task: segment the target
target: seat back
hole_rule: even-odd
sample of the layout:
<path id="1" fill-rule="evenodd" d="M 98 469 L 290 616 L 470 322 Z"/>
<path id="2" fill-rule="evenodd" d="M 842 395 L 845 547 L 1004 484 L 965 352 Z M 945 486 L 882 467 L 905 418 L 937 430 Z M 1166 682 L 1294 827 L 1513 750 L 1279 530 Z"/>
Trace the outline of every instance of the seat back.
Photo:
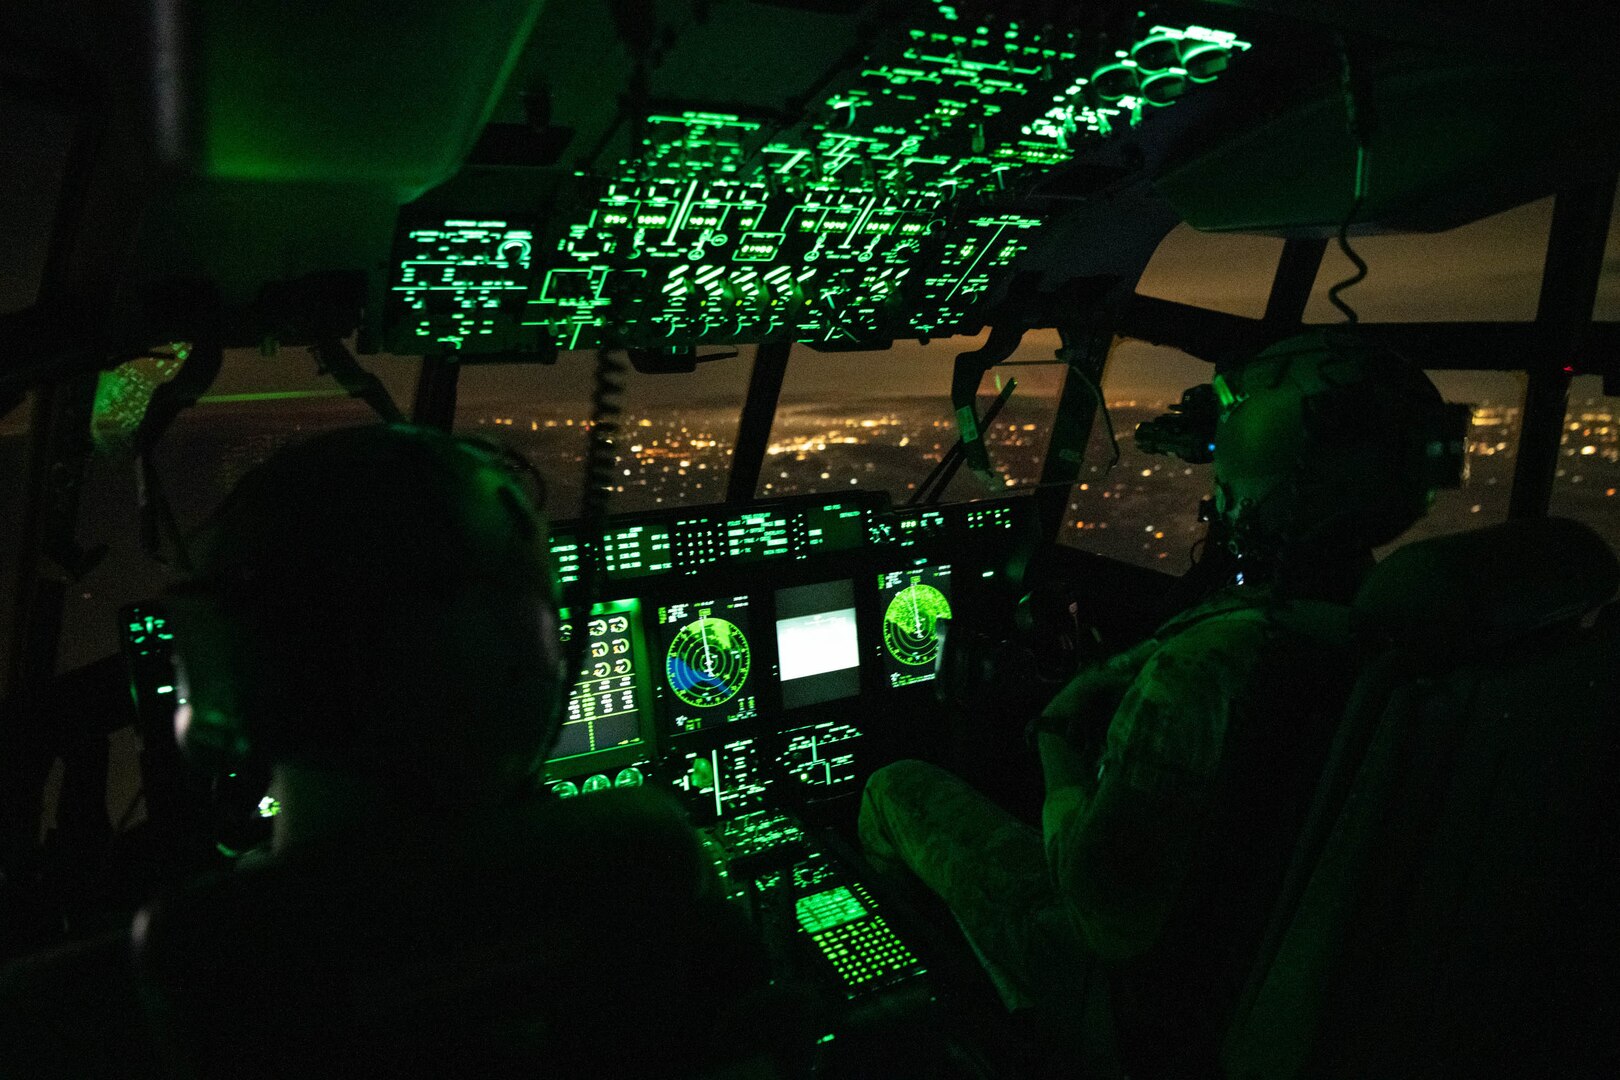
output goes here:
<path id="1" fill-rule="evenodd" d="M 1381 564 L 1356 601 L 1358 630 L 1386 648 L 1364 673 L 1351 701 L 1258 961 L 1222 1050 L 1223 1071 L 1233 1078 L 1484 1075 L 1504 1068 L 1585 1075 L 1594 1060 L 1614 1052 L 1614 911 L 1620 734 L 1620 619 L 1581 620 L 1613 594 L 1620 577 L 1615 557 L 1589 529 L 1557 519 L 1518 523 L 1409 546 Z"/>
<path id="2" fill-rule="evenodd" d="M 594 844 L 571 843 L 568 835 L 469 854 L 452 845 L 422 843 L 363 853 L 324 852 L 276 862 L 189 888 L 143 910 L 135 923 L 135 971 L 150 1030 L 176 1076 L 519 1076 L 590 1073 L 709 1077 L 757 1065 L 774 1068 L 771 1051 L 779 1045 L 784 1055 L 811 1039 L 777 1011 L 762 946 L 741 912 L 719 895 L 695 892 L 696 874 L 680 848 L 640 835 L 610 836 L 595 829 Z"/>

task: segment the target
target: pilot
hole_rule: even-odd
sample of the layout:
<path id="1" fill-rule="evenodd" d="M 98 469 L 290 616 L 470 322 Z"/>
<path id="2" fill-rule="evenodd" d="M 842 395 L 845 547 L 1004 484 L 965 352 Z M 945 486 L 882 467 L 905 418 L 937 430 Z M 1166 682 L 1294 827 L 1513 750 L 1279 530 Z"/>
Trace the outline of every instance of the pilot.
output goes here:
<path id="1" fill-rule="evenodd" d="M 216 513 L 199 546 L 196 573 L 170 596 L 189 698 L 176 720 L 184 749 L 221 767 L 266 766 L 275 802 L 273 854 L 259 866 L 192 885 L 145 907 L 130 934 L 135 995 L 164 1064 L 205 1075 L 532 1075 L 535 1068 L 687 1074 L 748 1057 L 761 1027 L 746 1016 L 768 994 L 762 947 L 722 893 L 714 865 L 674 803 L 648 787 L 554 800 L 542 785 L 542 769 L 559 729 L 564 670 L 545 525 L 511 460 L 492 449 L 429 430 L 395 424 L 330 432 L 284 450 L 248 474 Z"/>
<path id="2" fill-rule="evenodd" d="M 1435 487 L 1437 448 L 1426 435 L 1443 426 L 1441 397 L 1419 367 L 1332 330 L 1282 342 L 1214 381 L 1219 403 L 1214 455 L 1216 529 L 1229 547 L 1228 586 L 1164 624 L 1148 640 L 1075 677 L 1033 724 L 1046 786 L 1041 830 L 1027 826 L 952 775 L 927 763 L 906 760 L 875 773 L 865 791 L 860 820 L 861 839 L 878 869 L 914 876 L 946 902 L 1009 1009 L 1026 1010 L 1049 1034 L 1135 1076 L 1212 1075 L 1218 1044 L 1254 957 L 1352 680 L 1347 608 L 1378 547 L 1395 539 L 1425 512 Z"/>

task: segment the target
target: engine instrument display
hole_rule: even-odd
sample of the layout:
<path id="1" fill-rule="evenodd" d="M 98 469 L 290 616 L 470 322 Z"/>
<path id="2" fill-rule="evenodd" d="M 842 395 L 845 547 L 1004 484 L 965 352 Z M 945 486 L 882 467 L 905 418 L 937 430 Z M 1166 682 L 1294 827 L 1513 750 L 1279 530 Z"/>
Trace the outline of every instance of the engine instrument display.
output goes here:
<path id="1" fill-rule="evenodd" d="M 622 600 L 596 604 L 582 626 L 566 609 L 560 612 L 559 637 L 566 646 L 582 628 L 588 637 L 581 672 L 569 695 L 559 737 L 552 755 L 554 761 L 638 744 L 644 741 L 645 658 L 643 654 L 640 600 Z"/>
<path id="2" fill-rule="evenodd" d="M 659 636 L 663 659 L 664 684 L 670 703 L 674 730 L 679 735 L 757 716 L 757 703 L 753 685 L 754 663 L 749 640 L 748 597 L 736 597 L 669 604 L 658 609 Z"/>
<path id="3" fill-rule="evenodd" d="M 950 567 L 946 565 L 918 567 L 879 575 L 878 583 L 883 614 L 884 658 L 891 686 L 898 687 L 931 680 L 935 677 L 935 662 L 939 654 L 940 640 L 937 622 L 951 617 L 950 594 Z"/>

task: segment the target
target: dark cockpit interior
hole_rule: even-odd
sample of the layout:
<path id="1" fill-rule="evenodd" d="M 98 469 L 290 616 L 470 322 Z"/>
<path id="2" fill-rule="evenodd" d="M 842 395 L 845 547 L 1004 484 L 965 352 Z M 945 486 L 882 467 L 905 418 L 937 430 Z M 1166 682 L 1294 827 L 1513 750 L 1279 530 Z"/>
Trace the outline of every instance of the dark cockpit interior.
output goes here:
<path id="1" fill-rule="evenodd" d="M 494 0 L 473 4 L 20 2 L 0 14 L 0 477 L 7 487 L 0 722 L 0 962 L 20 961 L 0 987 L 0 1075 L 126 1075 L 74 1033 L 112 1013 L 152 1037 L 159 1075 L 270 1075 L 322 1061 L 274 1055 L 244 1066 L 227 1031 L 179 1053 L 188 1016 L 268 1015 L 304 989 L 242 945 L 300 902 L 266 867 L 281 806 L 264 763 L 183 753 L 174 729 L 189 686 L 166 591 L 194 571 L 197 528 L 234 483 L 278 449 L 335 423 L 412 424 L 510 448 L 548 520 L 566 701 L 535 799 L 574 805 L 641 787 L 677 802 L 782 995 L 737 1027 L 779 1028 L 794 1053 L 646 1066 L 652 1076 L 1340 1076 L 1606 1075 L 1620 1067 L 1620 949 L 1614 937 L 1620 696 L 1620 293 L 1616 292 L 1620 103 L 1611 86 L 1614 20 L 1604 4 L 1219 0 L 1074 4 L 1030 0 Z M 1312 614 L 1307 636 L 1329 639 L 1348 665 L 1280 851 L 1241 901 L 1259 914 L 1223 946 L 1232 974 L 1195 1056 L 1159 1053 L 1177 1033 L 1137 1027 L 1121 1049 L 1107 1007 L 1016 1008 L 962 911 L 874 864 L 863 802 L 873 773 L 915 758 L 959 775 L 1031 831 L 1042 828 L 1044 717 L 1066 684 L 1165 634 L 1165 620 L 1274 569 L 1244 551 L 1216 435 L 1257 391 L 1242 373 L 1303 339 L 1340 356 L 1391 356 L 1439 389 L 1411 430 L 1430 515 Z M 1302 407 L 1321 416 L 1297 466 L 1384 406 L 1330 370 Z M 202 875 L 263 884 L 216 905 L 148 906 Z M 441 1003 L 484 962 L 446 949 L 431 954 Z M 1352 496 L 1300 549 L 1334 550 L 1361 506 Z M 1467 296 L 1461 315 L 1424 306 L 1440 294 Z M 546 1022 L 569 1023 L 564 979 Z M 135 961 L 85 959 L 88 941 Z"/>

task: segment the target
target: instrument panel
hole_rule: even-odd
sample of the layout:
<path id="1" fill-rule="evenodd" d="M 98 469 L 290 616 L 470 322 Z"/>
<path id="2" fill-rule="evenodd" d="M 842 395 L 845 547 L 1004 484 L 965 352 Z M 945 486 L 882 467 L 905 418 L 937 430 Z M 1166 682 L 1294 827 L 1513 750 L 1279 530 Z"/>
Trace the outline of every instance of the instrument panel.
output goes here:
<path id="1" fill-rule="evenodd" d="M 611 521 L 600 539 L 603 601 L 583 621 L 591 641 L 585 670 L 570 697 L 563 738 L 547 772 L 561 797 L 630 783 L 655 782 L 674 791 L 700 821 L 851 795 L 879 761 L 869 746 L 882 740 L 886 719 L 906 709 L 930 708 L 942 619 L 980 614 L 1016 588 L 1019 553 L 1034 544 L 1034 512 L 1027 499 L 895 510 L 881 494 L 842 498 L 805 496 L 733 509 L 664 511 Z M 550 540 L 560 574 L 577 580 L 585 542 L 565 525 Z M 578 632 L 582 620 L 565 611 L 570 634 Z"/>
<path id="2" fill-rule="evenodd" d="M 893 508 L 885 494 L 868 492 L 845 497 L 801 496 L 733 508 L 688 508 L 609 519 L 600 538 L 601 596 L 588 611 L 560 610 L 560 636 L 586 635 L 582 666 L 571 688 L 546 777 L 559 798 L 655 782 L 677 793 L 699 821 L 721 821 L 761 809 L 797 806 L 855 793 L 882 755 L 868 748 L 892 734 L 896 716 L 930 709 L 941 618 L 980 616 L 1017 594 L 1022 564 L 1039 541 L 1033 505 L 1028 496 L 945 507 Z M 175 701 L 168 625 L 155 605 L 123 611 L 121 631 L 138 703 L 158 726 L 169 726 Z M 588 543 L 564 522 L 549 538 L 555 569 L 564 582 L 577 581 Z"/>

